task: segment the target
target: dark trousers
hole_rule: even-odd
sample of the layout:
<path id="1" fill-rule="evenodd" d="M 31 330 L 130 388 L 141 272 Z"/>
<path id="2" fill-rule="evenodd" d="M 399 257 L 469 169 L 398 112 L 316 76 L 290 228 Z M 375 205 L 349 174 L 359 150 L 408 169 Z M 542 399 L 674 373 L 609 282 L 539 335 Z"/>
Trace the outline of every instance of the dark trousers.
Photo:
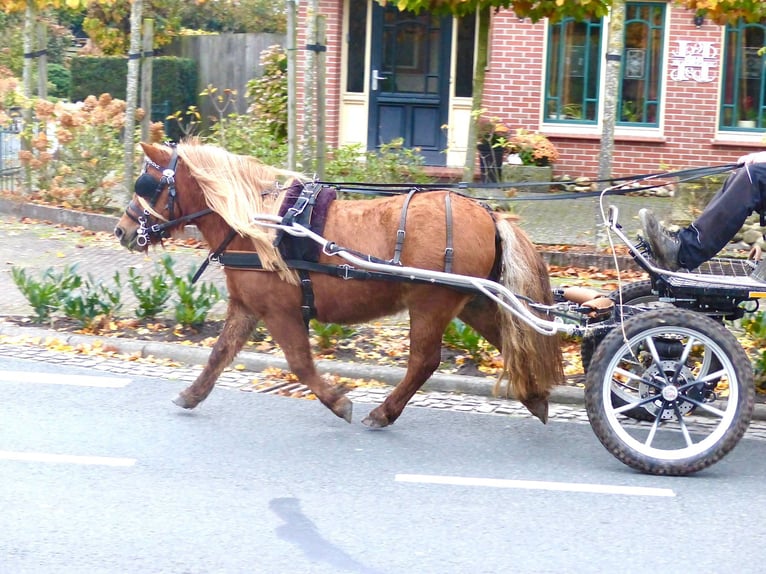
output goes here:
<path id="1" fill-rule="evenodd" d="M 716 255 L 732 238 L 741 228 L 749 215 L 756 211 L 761 213 L 762 221 L 766 210 L 766 164 L 758 163 L 737 170 L 729 176 L 723 186 L 712 199 L 703 212 L 689 227 L 682 229 L 679 233 L 681 244 L 678 257 L 679 264 L 688 269 L 693 269 Z"/>

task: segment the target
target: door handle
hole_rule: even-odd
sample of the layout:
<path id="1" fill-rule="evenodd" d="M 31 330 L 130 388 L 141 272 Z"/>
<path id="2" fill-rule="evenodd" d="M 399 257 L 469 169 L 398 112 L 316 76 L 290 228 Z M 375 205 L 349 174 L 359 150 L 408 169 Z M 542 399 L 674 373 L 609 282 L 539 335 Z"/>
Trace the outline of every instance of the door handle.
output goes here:
<path id="1" fill-rule="evenodd" d="M 387 79 L 386 76 L 379 75 L 379 71 L 377 69 L 373 69 L 371 75 L 371 90 L 376 92 L 379 88 L 378 81 Z"/>

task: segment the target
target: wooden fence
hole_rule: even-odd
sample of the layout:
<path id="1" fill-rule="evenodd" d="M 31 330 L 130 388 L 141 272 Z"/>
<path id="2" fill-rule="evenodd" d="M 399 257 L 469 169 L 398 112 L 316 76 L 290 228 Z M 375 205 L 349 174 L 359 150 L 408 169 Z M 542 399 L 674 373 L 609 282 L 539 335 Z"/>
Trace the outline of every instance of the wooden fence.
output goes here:
<path id="1" fill-rule="evenodd" d="M 263 71 L 260 62 L 261 52 L 273 45 L 285 46 L 285 35 L 261 33 L 257 34 L 226 34 L 203 36 L 181 36 L 164 50 L 169 55 L 193 59 L 198 63 L 199 91 L 203 90 L 210 84 L 219 89 L 236 89 L 239 96 L 237 111 L 242 114 L 247 110 L 247 104 L 244 97 L 247 82 L 253 78 L 261 76 Z M 218 114 L 209 98 L 200 98 L 200 110 L 204 118 Z"/>

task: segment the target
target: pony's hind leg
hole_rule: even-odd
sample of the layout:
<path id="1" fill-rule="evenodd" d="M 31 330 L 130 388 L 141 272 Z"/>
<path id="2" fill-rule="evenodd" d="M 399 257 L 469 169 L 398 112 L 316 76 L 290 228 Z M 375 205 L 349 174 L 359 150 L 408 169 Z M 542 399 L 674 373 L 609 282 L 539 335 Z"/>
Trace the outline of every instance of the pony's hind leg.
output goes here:
<path id="1" fill-rule="evenodd" d="M 500 325 L 500 311 L 495 303 L 482 296 L 476 296 L 468 302 L 457 317 L 470 326 L 498 350 L 502 351 L 502 331 Z M 549 392 L 547 389 L 531 393 L 520 400 L 528 410 L 532 414 L 544 423 L 548 421 L 549 403 Z"/>
<path id="2" fill-rule="evenodd" d="M 349 390 L 341 386 L 335 387 L 331 386 L 317 373 L 311 350 L 310 340 L 299 310 L 293 309 L 282 309 L 277 313 L 269 315 L 263 317 L 266 326 L 277 344 L 281 347 L 291 371 L 297 376 L 301 383 L 305 384 L 323 404 L 339 417 L 350 423 L 352 419 L 353 402 L 344 395 Z"/>
<path id="3" fill-rule="evenodd" d="M 361 422 L 371 428 L 382 428 L 394 423 L 401 414 L 407 403 L 439 366 L 441 359 L 441 346 L 443 333 L 449 323 L 463 304 L 464 296 L 452 299 L 435 297 L 431 290 L 429 302 L 423 301 L 410 305 L 410 353 L 406 374 L 381 405 L 372 410 Z"/>
<path id="4" fill-rule="evenodd" d="M 213 388 L 216 381 L 225 367 L 230 364 L 252 333 L 257 323 L 257 318 L 243 307 L 234 301 L 230 301 L 228 306 L 227 317 L 222 331 L 213 347 L 207 362 L 202 372 L 193 383 L 178 395 L 173 401 L 176 405 L 188 409 L 193 409 L 209 395 Z"/>

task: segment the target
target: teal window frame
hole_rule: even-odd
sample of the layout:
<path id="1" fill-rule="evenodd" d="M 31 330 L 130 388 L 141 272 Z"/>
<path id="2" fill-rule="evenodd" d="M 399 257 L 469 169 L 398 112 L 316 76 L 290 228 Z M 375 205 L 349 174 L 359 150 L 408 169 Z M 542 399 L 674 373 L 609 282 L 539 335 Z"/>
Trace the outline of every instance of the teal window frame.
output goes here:
<path id="1" fill-rule="evenodd" d="M 666 4 L 655 2 L 627 2 L 625 8 L 624 45 L 616 122 L 617 126 L 640 127 L 659 127 L 661 105 L 664 52 L 664 38 L 666 22 Z M 640 70 L 632 69 L 631 62 L 633 54 L 643 54 Z M 642 31 L 640 45 L 633 45 L 631 35 Z"/>
<path id="2" fill-rule="evenodd" d="M 571 18 L 565 18 L 560 22 L 550 25 L 548 37 L 544 105 L 546 122 L 585 125 L 595 125 L 598 121 L 598 110 L 599 106 L 603 33 L 603 19 L 578 22 Z M 569 97 L 567 92 L 578 92 Z"/>
<path id="3" fill-rule="evenodd" d="M 758 133 L 766 131 L 766 55 L 757 55 L 756 50 L 766 45 L 766 24 L 740 22 L 726 26 L 724 39 L 719 124 L 719 129 L 723 131 L 742 131 Z M 753 121 L 754 125 L 741 125 L 743 121 L 748 122 Z"/>

